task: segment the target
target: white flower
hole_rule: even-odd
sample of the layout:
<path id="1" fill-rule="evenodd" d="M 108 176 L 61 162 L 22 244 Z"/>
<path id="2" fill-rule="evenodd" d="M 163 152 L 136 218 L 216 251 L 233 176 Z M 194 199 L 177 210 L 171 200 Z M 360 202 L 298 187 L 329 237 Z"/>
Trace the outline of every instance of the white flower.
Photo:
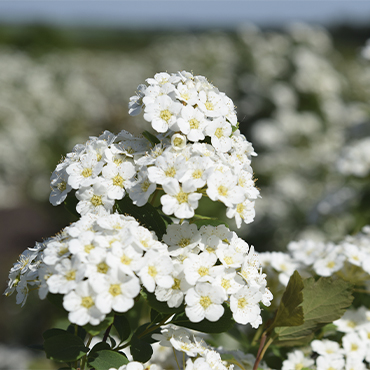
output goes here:
<path id="1" fill-rule="evenodd" d="M 68 312 L 69 310 L 68 318 L 70 322 L 78 325 L 83 326 L 89 323 L 92 325 L 98 325 L 106 316 L 99 310 L 97 308 L 95 304 L 96 293 L 94 291 L 87 280 L 79 283 L 75 289 L 63 297 L 63 306 Z"/>
<path id="2" fill-rule="evenodd" d="M 205 139 L 204 132 L 206 127 L 209 122 L 204 115 L 200 110 L 189 105 L 184 107 L 183 107 L 181 111 L 181 115 L 178 119 L 177 123 L 181 132 L 187 136 L 188 140 L 195 142 Z"/>
<path id="3" fill-rule="evenodd" d="M 314 360 L 311 359 L 304 356 L 304 353 L 300 350 L 295 350 L 295 351 L 288 354 L 288 359 L 283 362 L 283 365 L 281 370 L 291 370 L 300 369 L 314 365 Z"/>
<path id="4" fill-rule="evenodd" d="M 139 207 L 144 205 L 147 203 L 150 196 L 156 189 L 156 184 L 149 181 L 148 177 L 148 173 L 146 167 L 145 167 L 140 170 L 137 176 L 138 178 L 134 185 L 127 190 L 131 199 L 135 205 L 139 206 Z"/>
<path id="5" fill-rule="evenodd" d="M 102 175 L 107 181 L 108 188 L 107 189 L 107 194 L 109 198 L 114 199 L 122 199 L 125 195 L 126 191 L 124 190 L 132 185 L 130 181 L 134 176 L 137 173 L 133 164 L 129 162 L 124 162 L 117 166 L 114 164 L 109 164 L 104 167 L 102 171 Z"/>
<path id="6" fill-rule="evenodd" d="M 64 167 L 59 170 L 55 170 L 52 174 L 50 180 L 51 192 L 49 198 L 50 203 L 54 206 L 61 204 L 66 198 L 68 194 L 72 188 L 68 183 L 68 175 L 65 170 L 66 166 L 62 166 Z"/>
<path id="7" fill-rule="evenodd" d="M 78 189 L 81 187 L 86 187 L 92 185 L 94 181 L 101 171 L 104 163 L 98 161 L 97 156 L 92 153 L 81 155 L 79 162 L 75 162 L 69 165 L 66 169 L 67 174 L 69 175 L 68 180 L 68 184 L 74 189 Z"/>
<path id="8" fill-rule="evenodd" d="M 208 123 L 206 130 L 206 134 L 211 137 L 211 141 L 216 150 L 222 152 L 227 152 L 231 149 L 232 143 L 230 136 L 232 133 L 232 127 L 224 118 L 220 117 Z"/>
<path id="9" fill-rule="evenodd" d="M 178 128 L 176 123 L 177 121 L 177 117 L 183 105 L 178 102 L 173 101 L 168 95 L 162 95 L 157 97 L 153 103 L 145 106 L 144 120 L 151 122 L 152 128 L 158 132 L 163 133 L 170 129 L 176 131 Z"/>
<path id="10" fill-rule="evenodd" d="M 177 180 L 172 179 L 163 184 L 163 188 L 166 194 L 161 197 L 161 203 L 163 207 L 163 212 L 168 215 L 174 214 L 177 218 L 181 219 L 186 218 L 190 218 L 194 216 L 194 211 L 198 206 L 198 202 L 202 195 L 201 193 L 195 193 L 196 188 L 187 184 L 183 184 L 183 187 L 180 186 Z"/>
<path id="11" fill-rule="evenodd" d="M 173 265 L 171 259 L 167 256 L 151 250 L 146 253 L 144 257 L 143 264 L 144 265 L 138 273 L 142 283 L 146 289 L 150 292 L 154 292 L 156 285 L 167 289 L 172 287 L 174 283 L 174 279 L 171 275 L 173 270 Z"/>
<path id="12" fill-rule="evenodd" d="M 242 202 L 245 200 L 244 192 L 237 184 L 237 179 L 230 170 L 229 172 L 225 173 L 216 172 L 210 176 L 207 180 L 207 194 L 211 200 L 215 201 L 219 200 L 224 203 L 228 207 L 232 207 L 232 206 Z"/>
<path id="13" fill-rule="evenodd" d="M 185 278 L 189 284 L 194 285 L 198 282 L 211 282 L 215 279 L 217 275 L 221 274 L 224 270 L 224 266 L 215 266 L 217 259 L 216 255 L 204 252 L 198 255 L 192 253 L 187 256 L 189 257 L 185 259 L 183 263 L 184 267 Z"/>
<path id="14" fill-rule="evenodd" d="M 56 293 L 65 294 L 75 288 L 79 282 L 83 280 L 85 270 L 85 266 L 81 264 L 81 260 L 77 257 L 73 255 L 72 259 L 64 258 L 62 261 L 55 265 L 55 273 L 47 280 L 47 284 L 50 292 L 56 294 Z"/>
<path id="15" fill-rule="evenodd" d="M 94 183 L 93 186 L 80 188 L 76 193 L 76 197 L 79 201 L 76 207 L 77 212 L 83 215 L 90 213 L 94 213 L 100 215 L 104 215 L 108 213 L 113 209 L 114 202 L 115 201 L 108 197 L 108 185 L 106 181 L 102 179 Z"/>
<path id="16" fill-rule="evenodd" d="M 189 319 L 193 322 L 198 322 L 203 320 L 204 318 L 210 321 L 215 322 L 222 316 L 224 312 L 224 308 L 222 304 L 226 299 L 226 295 L 222 289 L 216 286 L 212 286 L 211 284 L 203 283 L 199 283 L 193 288 L 189 289 L 185 297 L 185 301 L 187 305 L 185 309 L 186 314 Z"/>
<path id="17" fill-rule="evenodd" d="M 141 112 L 142 104 L 142 99 L 145 95 L 145 91 L 147 87 L 146 85 L 142 84 L 140 84 L 137 89 L 136 95 L 129 98 L 130 101 L 128 105 L 129 109 L 129 114 L 133 116 L 137 115 Z"/>
<path id="18" fill-rule="evenodd" d="M 188 183 L 198 189 L 203 187 L 206 183 L 208 176 L 213 172 L 215 167 L 215 163 L 211 159 L 206 157 L 206 158 L 198 156 L 192 156 L 187 162 L 187 170 L 184 174 L 179 180 L 183 183 Z"/>
<path id="19" fill-rule="evenodd" d="M 242 221 L 247 224 L 253 222 L 255 215 L 255 202 L 248 199 L 247 199 L 242 202 L 231 206 L 227 208 L 226 216 L 229 218 L 235 218 L 235 221 L 238 228 L 240 228 L 242 223 Z"/>
<path id="20" fill-rule="evenodd" d="M 92 284 L 97 294 L 95 301 L 96 306 L 102 313 L 107 314 L 113 310 L 117 312 L 127 312 L 134 304 L 134 298 L 140 293 L 140 287 L 139 278 L 131 276 L 130 277 L 119 270 L 113 270 L 113 272 L 107 275 L 98 277 L 92 280 Z"/>
<path id="21" fill-rule="evenodd" d="M 223 98 L 220 94 L 213 90 L 205 91 L 203 90 L 199 92 L 199 100 L 198 104 L 199 108 L 206 116 L 214 118 L 224 116 L 229 113 L 229 109 L 225 103 L 224 104 Z"/>
<path id="22" fill-rule="evenodd" d="M 173 134 L 171 138 L 171 144 L 173 149 L 177 151 L 183 150 L 186 146 L 186 137 L 180 134 Z"/>
<path id="23" fill-rule="evenodd" d="M 262 299 L 262 295 L 260 291 L 256 289 L 250 288 L 247 286 L 245 286 L 237 292 L 230 296 L 230 308 L 233 313 L 233 317 L 235 321 L 241 324 L 245 325 L 249 322 L 255 329 L 259 324 L 255 325 L 255 323 L 262 323 L 262 319 L 260 319 L 260 311 L 259 303 Z"/>

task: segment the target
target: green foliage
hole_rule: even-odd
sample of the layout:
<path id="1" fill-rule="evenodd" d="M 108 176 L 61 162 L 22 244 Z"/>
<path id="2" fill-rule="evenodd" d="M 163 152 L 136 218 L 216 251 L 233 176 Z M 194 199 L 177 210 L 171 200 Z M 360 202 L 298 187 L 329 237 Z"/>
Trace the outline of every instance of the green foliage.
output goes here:
<path id="1" fill-rule="evenodd" d="M 114 318 L 113 325 L 116 330 L 121 341 L 122 342 L 129 338 L 129 337 L 131 333 L 130 323 L 124 315 L 116 315 Z"/>
<path id="2" fill-rule="evenodd" d="M 129 362 L 126 356 L 122 353 L 118 352 L 108 349 L 98 349 L 94 351 L 95 346 L 91 352 L 88 357 L 88 364 L 90 368 L 94 368 L 96 370 L 108 370 L 112 368 L 118 369 L 119 367 L 128 363 Z M 103 343 L 98 343 L 101 344 Z"/>
<path id="3" fill-rule="evenodd" d="M 198 215 L 195 215 L 196 219 L 194 219 L 190 222 L 192 223 L 198 226 L 196 227 L 199 229 L 204 225 L 208 225 L 216 227 L 220 225 L 224 225 L 227 227 L 229 227 L 227 223 L 224 221 L 214 218 L 207 217 Z"/>
<path id="4" fill-rule="evenodd" d="M 191 329 L 206 333 L 221 333 L 229 331 L 235 324 L 235 322 L 232 317 L 232 313 L 227 304 L 223 304 L 225 311 L 222 317 L 218 321 L 214 322 L 208 321 L 210 320 L 205 319 L 197 323 L 192 322 L 189 320 L 184 312 L 177 314 L 174 317 L 171 321 L 173 324 Z"/>
<path id="5" fill-rule="evenodd" d="M 74 220 L 78 220 L 81 216 L 79 214 L 76 210 L 76 205 L 77 207 L 78 200 L 75 195 L 74 192 L 71 192 L 67 197 L 64 202 L 64 205 L 65 207 L 72 216 L 73 216 Z"/>
<path id="6" fill-rule="evenodd" d="M 134 333 L 131 339 L 131 344 L 130 351 L 132 356 L 135 361 L 145 362 L 149 361 L 153 353 L 153 350 L 151 344 L 157 341 L 152 338 L 152 333 L 160 333 L 159 328 L 153 330 L 150 326 L 150 322 L 139 327 Z"/>
<path id="7" fill-rule="evenodd" d="M 151 204 L 147 203 L 143 207 L 138 207 L 133 204 L 130 198 L 127 196 L 116 203 L 119 210 L 121 214 L 127 214 L 133 216 L 140 224 L 144 226 L 150 230 L 155 232 L 158 238 L 161 239 L 166 232 L 166 225 L 160 214 Z"/>
<path id="8" fill-rule="evenodd" d="M 291 276 L 285 291 L 283 295 L 274 320 L 272 326 L 273 327 L 285 327 L 302 325 L 304 322 L 303 306 L 300 306 L 303 301 L 303 295 L 302 291 L 304 287 L 303 281 L 301 277 L 296 270 Z"/>
<path id="9" fill-rule="evenodd" d="M 63 295 L 61 294 L 56 294 L 48 293 L 47 295 L 47 299 L 54 305 L 60 309 L 62 309 L 64 312 L 65 310 L 63 306 Z"/>
<path id="10" fill-rule="evenodd" d="M 140 292 L 143 297 L 147 302 L 150 307 L 158 312 L 163 314 L 167 314 L 183 312 L 184 310 L 184 306 L 183 304 L 176 308 L 170 308 L 167 304 L 167 302 L 161 302 L 156 299 L 155 294 L 151 293 L 150 293 L 146 290 L 144 289 Z"/>
<path id="11" fill-rule="evenodd" d="M 83 341 L 81 338 L 61 329 L 50 329 L 43 334 L 44 340 L 44 348 L 47 357 L 53 360 L 60 362 L 71 362 L 76 361 L 82 357 L 87 353 L 89 349 L 85 346 Z"/>
<path id="12" fill-rule="evenodd" d="M 288 326 L 275 328 L 275 333 L 278 337 L 276 344 L 287 346 L 291 346 L 304 345 L 313 338 L 314 332 L 329 323 L 340 318 L 351 304 L 353 299 L 352 292 L 352 284 L 341 279 L 334 279 L 331 277 L 322 277 L 317 281 L 312 278 L 304 279 L 303 298 L 302 306 L 304 317 L 304 322 L 302 325 L 290 327 Z"/>
<path id="13" fill-rule="evenodd" d="M 160 143 L 159 139 L 155 136 L 149 132 L 145 130 L 142 134 L 145 138 L 153 144 L 153 146 Z"/>
<path id="14" fill-rule="evenodd" d="M 100 324 L 93 326 L 95 325 L 88 324 L 84 326 L 84 328 L 90 335 L 95 336 L 106 330 L 109 326 L 113 324 L 114 317 L 113 314 L 111 314 L 107 316 L 106 317 Z"/>

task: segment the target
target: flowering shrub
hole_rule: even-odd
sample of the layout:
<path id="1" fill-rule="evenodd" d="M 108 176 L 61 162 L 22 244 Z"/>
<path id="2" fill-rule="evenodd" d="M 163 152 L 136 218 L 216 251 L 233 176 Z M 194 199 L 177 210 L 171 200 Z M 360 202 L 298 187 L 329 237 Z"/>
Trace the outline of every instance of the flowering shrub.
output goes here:
<path id="1" fill-rule="evenodd" d="M 183 71 L 176 73 L 159 73 L 138 87 L 137 94 L 130 99 L 129 113 L 137 115 L 141 112 L 156 133 L 145 131 L 139 138 L 123 130 L 117 135 L 107 131 L 98 137 L 92 137 L 84 144 L 77 145 L 57 166 L 51 177 L 50 202 L 55 205 L 65 204 L 79 219 L 58 234 L 24 251 L 11 269 L 6 296 L 16 292 L 16 302 L 24 305 L 30 290 L 37 289 L 40 299 L 47 298 L 66 312 L 70 325 L 66 330 L 50 329 L 44 333 L 44 349 L 48 358 L 67 364 L 68 368 L 103 370 L 107 369 L 134 370 L 181 367 L 187 370 L 203 369 L 270 368 L 262 360 L 270 347 L 283 358 L 278 348 L 305 345 L 317 335 L 322 339 L 332 322 L 339 319 L 352 302 L 352 275 L 343 275 L 344 279 L 333 279 L 330 275 L 342 267 L 337 248 L 327 249 L 330 259 L 310 259 L 309 251 L 292 245 L 293 257 L 286 257 L 281 253 L 260 256 L 221 221 L 195 213 L 203 196 L 226 206 L 226 217 L 235 220 L 237 228 L 254 220 L 254 205 L 260 194 L 254 182 L 251 160 L 255 153 L 252 146 L 239 131 L 233 101 L 203 77 Z M 226 333 L 235 337 L 245 351 L 230 351 L 207 344 L 205 334 Z M 274 310 L 268 310 L 273 297 L 261 265 L 269 271 L 282 271 L 276 280 L 286 287 Z M 296 369 L 310 366 L 315 363 L 298 350 L 289 354 L 282 366 L 288 370 L 293 362 Z M 302 278 L 298 272 L 300 263 L 313 264 L 314 271 L 320 271 L 321 279 Z M 160 349 L 172 348 L 174 364 L 165 364 L 168 355 L 160 359 Z M 351 261 L 361 260 L 360 252 L 347 249 L 341 253 Z M 326 358 L 319 348 L 330 344 L 312 341 L 312 351 Z M 133 319 L 140 305 L 150 309 L 150 315 L 143 314 L 137 321 Z M 343 349 L 357 341 L 343 337 Z M 352 244 L 361 243 L 361 238 L 354 237 Z M 368 274 L 368 266 L 357 263 Z M 355 282 L 362 288 L 365 278 Z M 344 357 L 332 359 L 344 364 Z M 316 362 L 318 370 L 322 361 L 318 356 Z M 246 324 L 251 329 L 245 333 L 243 328 Z"/>

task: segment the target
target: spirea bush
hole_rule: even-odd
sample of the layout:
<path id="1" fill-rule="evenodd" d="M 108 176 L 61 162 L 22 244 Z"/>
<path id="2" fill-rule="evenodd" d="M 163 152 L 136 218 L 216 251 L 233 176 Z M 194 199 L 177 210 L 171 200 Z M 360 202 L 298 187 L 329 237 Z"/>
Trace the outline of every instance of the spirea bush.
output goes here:
<path id="1" fill-rule="evenodd" d="M 129 101 L 129 114 L 141 114 L 151 130 L 138 137 L 124 131 L 117 134 L 106 131 L 98 137 L 92 137 L 84 144 L 76 145 L 57 166 L 51 177 L 50 202 L 55 206 L 63 204 L 76 215 L 77 221 L 64 228 L 60 233 L 25 250 L 11 269 L 6 296 L 16 292 L 16 301 L 23 306 L 31 290 L 37 290 L 40 299 L 47 299 L 64 310 L 70 324 L 66 330 L 50 329 L 45 332 L 43 348 L 48 358 L 65 364 L 70 369 L 122 370 L 165 369 L 268 369 L 271 365 L 261 361 L 267 352 L 266 360 L 285 369 L 300 369 L 313 365 L 315 361 L 299 350 L 286 355 L 286 347 L 311 344 L 312 353 L 319 353 L 316 363 L 318 369 L 326 354 L 317 348 L 331 348 L 329 339 L 324 338 L 334 320 L 338 320 L 352 303 L 352 275 L 333 278 L 330 274 L 340 269 L 333 266 L 340 260 L 338 253 L 327 262 L 322 256 L 326 270 L 319 264 L 318 253 L 311 262 L 309 250 L 292 246 L 292 262 L 278 254 L 263 258 L 222 221 L 196 213 L 203 196 L 225 205 L 227 217 L 234 220 L 237 227 L 252 222 L 255 216 L 254 205 L 259 196 L 250 162 L 255 153 L 251 143 L 239 132 L 233 101 L 203 77 L 183 71 L 176 73 L 158 73 L 137 88 L 137 93 Z M 266 269 L 284 288 L 273 308 L 269 309 L 273 295 L 267 285 Z M 235 350 L 224 350 L 211 335 L 228 332 L 239 344 Z M 305 263 L 322 277 L 316 281 L 314 277 L 302 278 L 297 270 Z M 344 338 L 335 344 L 344 348 L 353 346 Z M 351 261 L 362 257 L 354 252 L 345 255 Z M 347 354 L 338 360 L 341 365 L 353 358 Z M 359 267 L 368 275 L 368 266 L 359 262 Z M 279 271 L 278 265 L 284 273 L 277 275 L 269 266 Z M 362 287 L 367 278 L 354 282 Z M 369 358 L 363 355 L 360 362 Z"/>

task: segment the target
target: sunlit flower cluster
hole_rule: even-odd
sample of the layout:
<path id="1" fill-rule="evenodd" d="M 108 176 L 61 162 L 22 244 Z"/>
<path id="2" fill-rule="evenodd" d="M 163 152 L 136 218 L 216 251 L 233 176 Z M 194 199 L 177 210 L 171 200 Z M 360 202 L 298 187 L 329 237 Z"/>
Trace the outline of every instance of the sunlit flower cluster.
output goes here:
<path id="1" fill-rule="evenodd" d="M 169 225 L 162 242 L 158 241 L 154 233 L 139 225 L 134 218 L 117 214 L 102 216 L 91 214 L 84 215 L 77 222 L 67 227 L 58 235 L 25 251 L 10 272 L 7 296 L 16 290 L 18 303 L 25 303 L 30 286 L 37 286 L 41 300 L 49 293 L 63 295 L 63 306 L 69 313 L 69 320 L 79 325 L 91 324 L 97 326 L 112 310 L 116 312 L 126 312 L 134 305 L 134 301 L 142 288 L 155 295 L 158 301 L 166 301 L 169 307 L 178 307 L 185 302 L 185 312 L 191 321 L 198 322 L 205 318 L 215 323 L 224 313 L 223 302 L 229 302 L 235 321 L 244 324 L 250 323 L 254 327 L 258 327 L 262 322 L 259 303 L 270 304 L 272 296 L 266 285 L 265 274 L 262 273 L 258 257 L 253 248 L 224 226 L 202 226 L 199 231 L 195 224 Z"/>
<path id="2" fill-rule="evenodd" d="M 157 131 L 167 133 L 151 137 L 152 142 L 143 137 L 136 137 L 124 131 L 115 136 L 107 130 L 99 138 L 93 137 L 85 144 L 77 145 L 56 168 L 51 177 L 51 187 L 50 202 L 54 205 L 61 204 L 72 189 L 79 201 L 76 208 L 79 214 L 95 213 L 101 215 L 114 212 L 115 200 L 121 200 L 127 193 L 137 207 L 145 205 L 155 190 L 164 190 L 160 199 L 165 215 L 173 215 L 179 219 L 192 218 L 202 196 L 207 196 L 212 200 L 221 202 L 227 207 L 226 216 L 234 219 L 238 227 L 243 223 L 251 223 L 255 217 L 254 205 L 259 193 L 255 185 L 251 163 L 251 156 L 256 155 L 252 146 L 238 130 L 232 131 L 230 121 L 236 124 L 236 117 L 231 100 L 221 93 L 201 76 L 194 77 L 185 71 L 171 76 L 166 73 L 160 73 L 148 80 L 152 85 L 146 88 L 139 87 L 138 91 L 142 94 L 146 94 L 142 99 L 146 104 L 144 110 L 149 105 L 162 110 L 162 116 L 172 114 L 166 129 Z M 183 91 L 184 96 L 195 94 L 193 106 L 202 106 L 199 95 L 210 94 L 209 100 L 216 99 L 214 103 L 206 101 L 209 108 L 214 104 L 214 114 L 206 113 L 199 108 L 190 106 L 190 102 L 172 102 L 182 110 L 190 108 L 205 116 L 192 119 L 193 123 L 199 119 L 204 120 L 203 135 L 196 138 L 188 131 L 180 128 L 183 118 L 169 112 L 170 107 L 163 108 L 160 102 L 162 98 L 180 94 L 171 83 L 165 81 L 177 82 L 177 88 Z M 141 99 L 139 95 L 130 102 L 131 110 L 142 108 L 138 103 Z M 221 134 L 214 136 L 209 129 L 215 120 L 217 114 L 217 127 L 214 131 Z M 224 112 L 228 106 L 233 108 L 220 116 L 216 111 Z M 212 144 L 204 140 L 208 132 Z M 169 95 L 163 95 L 168 89 Z"/>
<path id="3" fill-rule="evenodd" d="M 288 354 L 288 359 L 283 362 L 282 370 L 287 370 L 305 367 L 310 369 L 323 370 L 333 369 L 334 370 L 365 370 L 367 367 L 364 361 L 370 362 L 370 310 L 362 306 L 358 308 L 346 311 L 342 318 L 334 322 L 337 327 L 338 332 L 344 333 L 341 339 L 341 343 L 329 339 L 313 340 L 311 343 L 311 352 L 296 350 Z"/>

